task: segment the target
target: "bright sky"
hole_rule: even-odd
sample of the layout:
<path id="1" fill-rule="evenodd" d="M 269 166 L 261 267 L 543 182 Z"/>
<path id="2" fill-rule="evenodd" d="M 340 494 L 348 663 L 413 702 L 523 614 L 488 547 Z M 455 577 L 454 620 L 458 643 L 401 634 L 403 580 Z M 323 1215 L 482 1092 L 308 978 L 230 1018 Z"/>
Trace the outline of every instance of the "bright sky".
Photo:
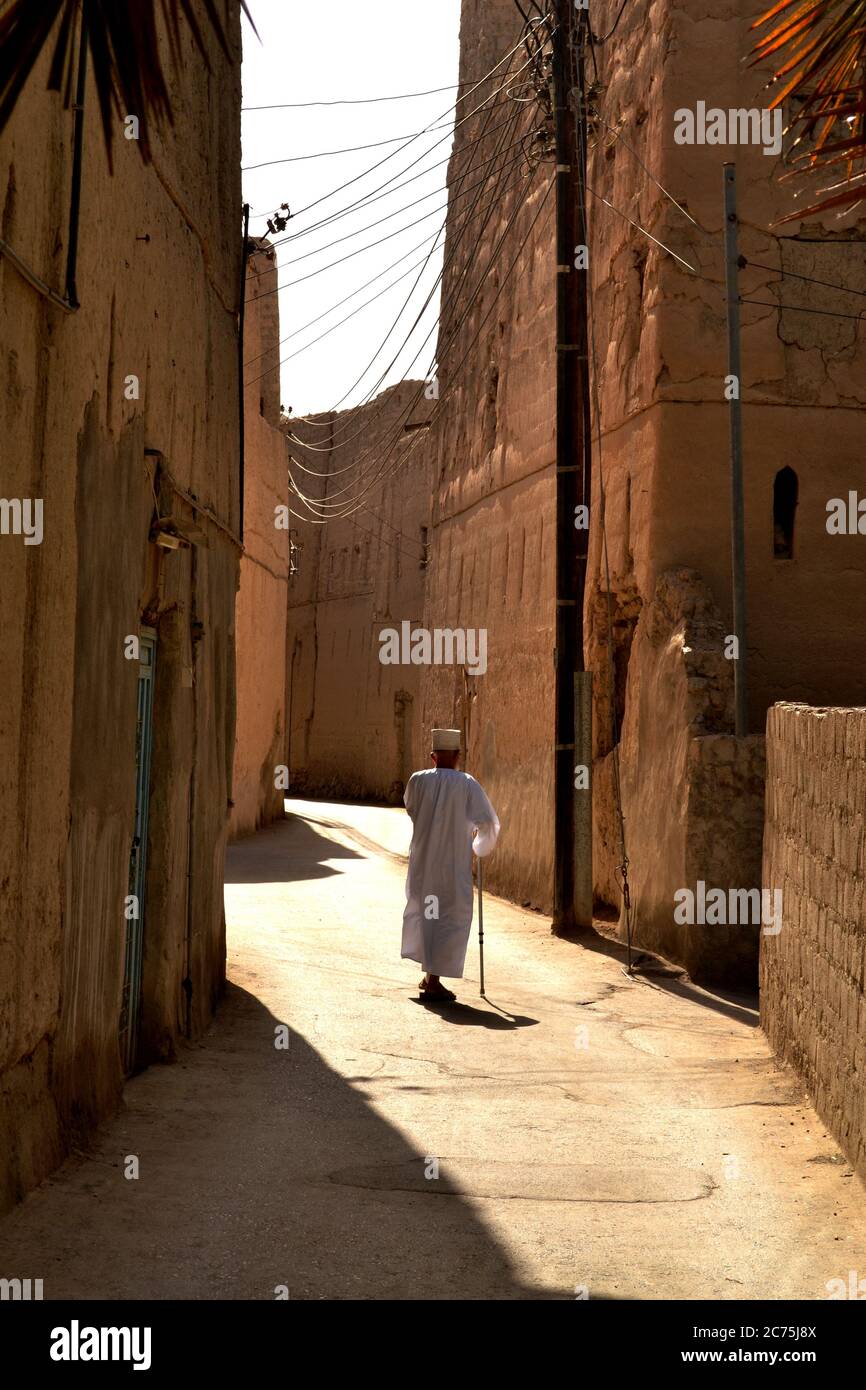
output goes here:
<path id="1" fill-rule="evenodd" d="M 282 402 L 297 415 L 357 404 L 404 377 L 427 378 L 435 352 L 441 249 L 422 266 L 445 216 L 445 183 L 455 89 L 416 99 L 243 112 L 243 191 L 251 207 L 251 234 L 267 234 L 266 219 L 286 201 L 294 215 L 278 248 L 281 336 L 294 335 L 281 345 L 282 371 Z M 330 0 L 330 4 L 248 0 L 262 43 L 244 20 L 243 107 L 285 103 L 334 102 L 451 87 L 457 80 L 460 0 L 437 0 L 430 6 L 398 0 Z M 354 153 L 272 164 L 255 170 L 248 166 L 405 137 L 443 123 L 401 151 L 402 140 Z M 378 199 L 324 226 L 315 227 L 359 199 Z M 355 310 L 354 316 L 305 351 L 297 352 Z M 410 328 L 430 291 L 433 299 L 414 332 Z M 349 254 L 385 237 L 381 244 L 355 255 Z M 406 308 L 387 339 L 404 303 Z"/>

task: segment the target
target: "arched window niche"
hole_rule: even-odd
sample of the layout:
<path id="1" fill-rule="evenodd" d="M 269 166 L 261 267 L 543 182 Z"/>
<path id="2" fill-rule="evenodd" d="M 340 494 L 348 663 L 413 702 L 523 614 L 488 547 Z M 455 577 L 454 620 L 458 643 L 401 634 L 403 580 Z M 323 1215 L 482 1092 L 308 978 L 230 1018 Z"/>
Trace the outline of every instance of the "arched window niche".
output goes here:
<path id="1" fill-rule="evenodd" d="M 798 499 L 798 480 L 796 472 L 787 465 L 777 473 L 774 481 L 773 498 L 773 516 L 774 528 L 773 535 L 774 557 L 779 560 L 789 560 L 794 558 L 794 541 L 795 517 Z"/>

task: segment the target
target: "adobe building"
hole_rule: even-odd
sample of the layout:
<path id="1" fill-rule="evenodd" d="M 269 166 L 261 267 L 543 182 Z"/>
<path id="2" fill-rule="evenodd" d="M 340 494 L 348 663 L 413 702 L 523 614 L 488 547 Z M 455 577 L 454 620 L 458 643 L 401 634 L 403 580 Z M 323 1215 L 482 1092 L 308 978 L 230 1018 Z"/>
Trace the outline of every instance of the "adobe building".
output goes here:
<path id="1" fill-rule="evenodd" d="M 594 449 L 585 657 L 594 674 L 594 878 L 597 903 L 621 910 L 612 753 L 617 738 L 635 939 L 686 964 L 698 978 L 754 979 L 758 928 L 682 926 L 674 920 L 674 894 L 700 880 L 725 889 L 761 886 L 765 712 L 777 700 L 834 705 L 864 703 L 863 538 L 827 533 L 827 503 L 861 484 L 866 424 L 866 351 L 855 298 L 811 280 L 865 291 L 864 224 L 856 215 L 774 225 L 793 205 L 791 184 L 779 184 L 777 161 L 755 145 L 677 144 L 676 113 L 699 103 L 726 109 L 764 106 L 766 73 L 746 65 L 753 10 L 740 0 L 711 17 L 663 0 L 649 9 L 627 6 L 611 41 L 596 49 L 589 175 L 590 264 L 603 446 Z M 552 195 L 538 213 L 553 171 L 548 155 L 532 182 L 502 196 L 500 215 L 447 273 L 443 293 L 472 265 L 457 294 L 478 296 L 463 330 L 440 329 L 441 412 L 429 432 L 434 499 L 424 625 L 488 629 L 488 669 L 470 688 L 468 766 L 484 782 L 504 826 L 485 878 L 492 890 L 549 912 L 553 882 L 554 412 L 555 271 Z M 741 271 L 742 335 L 750 738 L 733 738 L 733 667 L 725 652 L 732 629 L 729 436 L 722 165 L 733 158 L 738 169 Z M 511 0 L 463 0 L 460 76 L 488 70 L 517 39 Z M 464 690 L 453 669 L 430 667 L 422 670 L 421 725 L 462 722 Z M 497 136 L 482 133 L 483 113 L 459 127 L 449 180 L 494 153 Z M 594 32 L 610 30 L 620 7 L 611 0 L 593 6 Z M 599 482 L 604 468 L 610 582 L 604 573 Z M 608 670 L 608 604 L 614 667 Z M 500 255 L 490 257 L 513 215 Z"/>
<path id="2" fill-rule="evenodd" d="M 108 170 L 95 86 L 88 78 L 84 97 L 79 216 L 72 205 L 75 113 L 46 85 L 53 43 L 48 43 L 0 140 L 0 314 L 5 328 L 0 373 L 3 414 L 0 622 L 5 637 L 0 691 L 0 1207 L 7 1207 L 40 1181 L 118 1103 L 125 1074 L 152 1060 L 172 1058 L 182 1038 L 198 1037 L 211 1019 L 225 976 L 222 874 L 234 735 L 234 609 L 240 549 L 238 338 L 240 235 L 240 33 L 238 5 L 227 7 L 228 58 L 207 31 L 210 73 L 183 24 L 179 69 L 164 54 L 176 124 L 163 135 L 151 128 L 152 163 L 146 164 L 118 118 L 113 145 L 114 173 Z M 41 535 L 15 527 L 18 505 L 38 502 L 42 511 Z M 76 299 L 66 262 L 77 229 Z"/>
<path id="3" fill-rule="evenodd" d="M 423 382 L 405 381 L 358 408 L 287 423 L 293 475 L 306 496 L 330 507 L 328 524 L 320 524 L 297 496 L 293 501 L 292 566 L 288 598 L 287 685 L 291 794 L 376 799 L 401 804 L 405 783 L 418 764 L 418 701 L 421 667 L 382 663 L 382 634 L 407 622 L 418 624 L 423 616 L 429 512 L 427 457 L 422 434 L 430 411 Z M 355 506 L 353 490 L 350 515 L 340 516 L 347 477 L 373 478 L 380 457 L 387 474 Z"/>
<path id="4" fill-rule="evenodd" d="M 282 817 L 285 781 L 279 770 L 286 765 L 286 632 L 289 565 L 288 446 L 281 420 L 279 393 L 279 318 L 275 253 L 266 238 L 252 238 L 247 260 L 244 329 L 244 542 L 235 617 L 237 709 L 229 833 L 232 839 Z"/>

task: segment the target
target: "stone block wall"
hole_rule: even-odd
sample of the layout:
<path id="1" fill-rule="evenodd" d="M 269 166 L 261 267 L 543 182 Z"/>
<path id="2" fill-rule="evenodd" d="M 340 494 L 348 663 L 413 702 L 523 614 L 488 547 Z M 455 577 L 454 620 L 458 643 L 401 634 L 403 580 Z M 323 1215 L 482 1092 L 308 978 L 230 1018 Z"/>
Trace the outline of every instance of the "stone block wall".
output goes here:
<path id="1" fill-rule="evenodd" d="M 800 1075 L 817 1111 L 861 1177 L 866 1177 L 866 708 L 821 708 L 779 703 L 769 711 L 767 727 L 767 786 L 763 881 L 782 890 L 782 928 L 778 935 L 761 937 L 761 1022 L 776 1053 Z"/>

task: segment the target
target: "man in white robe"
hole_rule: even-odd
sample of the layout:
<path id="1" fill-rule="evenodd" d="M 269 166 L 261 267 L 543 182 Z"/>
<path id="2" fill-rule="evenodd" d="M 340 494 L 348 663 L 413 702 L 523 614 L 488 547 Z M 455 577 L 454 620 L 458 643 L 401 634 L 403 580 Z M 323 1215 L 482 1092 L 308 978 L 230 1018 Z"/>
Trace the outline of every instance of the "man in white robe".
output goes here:
<path id="1" fill-rule="evenodd" d="M 419 962 L 427 972 L 418 987 L 424 999 L 455 999 L 455 995 L 441 984 L 440 976 L 462 977 L 473 913 L 472 854 L 483 858 L 493 850 L 501 827 L 495 811 L 477 780 L 456 768 L 460 755 L 460 730 L 436 729 L 432 730 L 432 768 L 412 774 L 403 799 L 413 825 L 406 889 L 407 903 L 403 918 L 402 957 Z"/>

